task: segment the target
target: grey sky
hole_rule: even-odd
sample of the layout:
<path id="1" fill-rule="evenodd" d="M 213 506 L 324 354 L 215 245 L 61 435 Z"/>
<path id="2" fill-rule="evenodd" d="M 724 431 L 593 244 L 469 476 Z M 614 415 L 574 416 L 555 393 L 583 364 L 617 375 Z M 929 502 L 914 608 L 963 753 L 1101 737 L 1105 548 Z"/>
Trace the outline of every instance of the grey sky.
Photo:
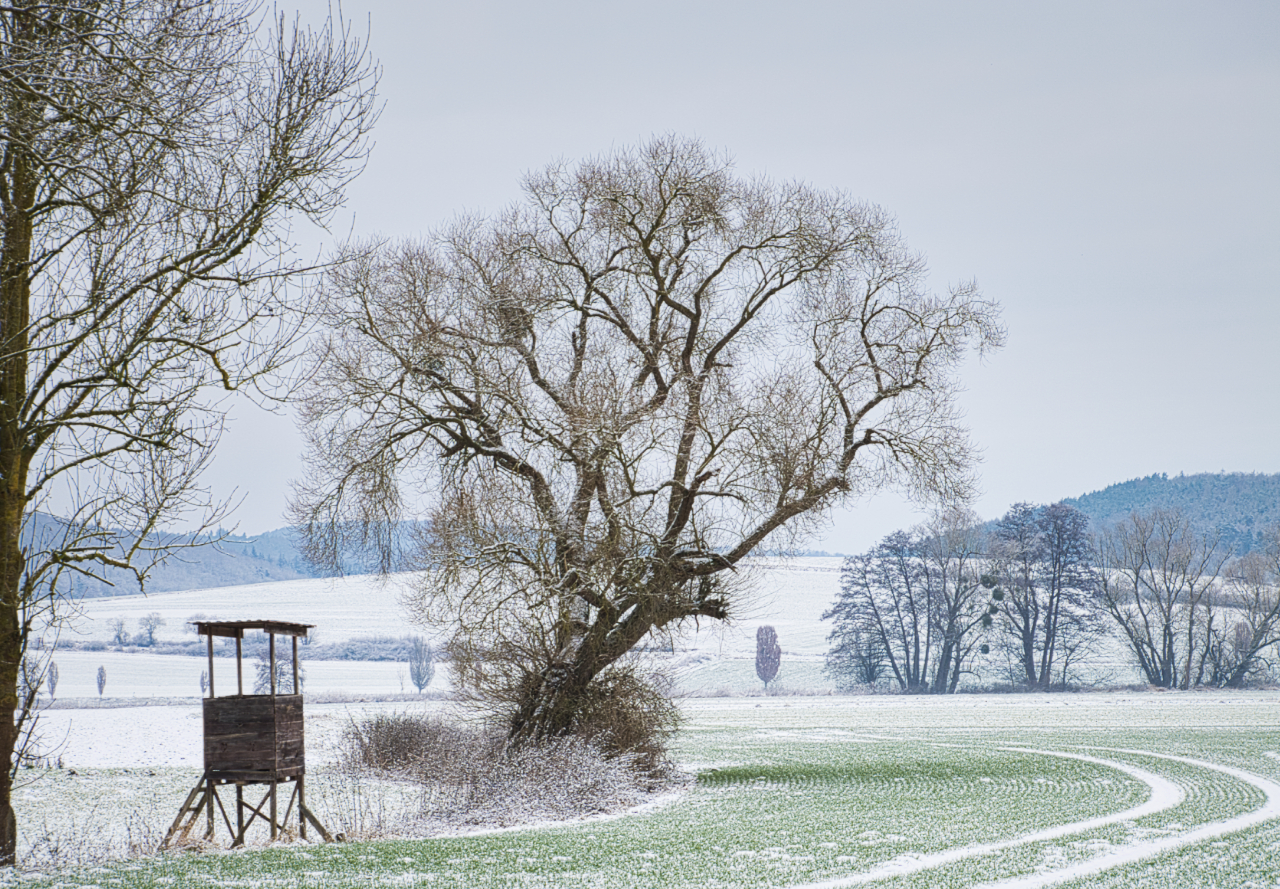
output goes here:
<path id="1" fill-rule="evenodd" d="M 1273 2 L 862 2 L 430 3 L 346 0 L 342 11 L 362 32 L 368 17 L 386 105 L 368 170 L 353 186 L 334 234 L 413 236 L 464 210 L 490 212 L 517 198 L 520 174 L 557 158 L 576 159 L 665 132 L 695 135 L 735 156 L 739 170 L 844 189 L 893 211 L 911 244 L 928 256 L 935 287 L 971 278 L 1004 306 L 1010 344 L 986 363 L 967 369 L 964 403 L 973 438 L 986 450 L 978 512 L 993 518 L 1017 500 L 1048 502 L 1151 472 L 1280 471 L 1280 70 L 1280 4 Z M 236 517 L 247 534 L 279 527 L 288 479 L 300 475 L 300 443 L 289 418 L 269 418 L 241 408 L 208 480 L 219 493 L 237 486 L 246 498 Z M 818 547 L 854 552 L 915 519 L 910 507 L 889 494 L 840 514 Z M 304 16 L 315 21 L 325 4 L 304 4 Z"/>

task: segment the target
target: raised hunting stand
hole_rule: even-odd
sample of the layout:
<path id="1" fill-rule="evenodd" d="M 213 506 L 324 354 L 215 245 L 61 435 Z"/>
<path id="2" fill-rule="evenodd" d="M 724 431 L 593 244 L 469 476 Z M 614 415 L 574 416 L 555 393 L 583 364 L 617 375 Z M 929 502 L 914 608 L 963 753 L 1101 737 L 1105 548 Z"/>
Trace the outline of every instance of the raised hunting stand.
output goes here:
<path id="1" fill-rule="evenodd" d="M 309 823 L 327 843 L 334 839 L 305 805 L 303 701 L 299 686 L 298 641 L 314 625 L 273 621 L 195 621 L 198 634 L 208 637 L 208 696 L 203 702 L 205 773 L 188 796 L 160 846 L 161 850 L 184 842 L 203 813 L 206 819 L 205 841 L 212 840 L 216 832 L 215 804 L 232 838 L 232 849 L 243 844 L 248 829 L 259 817 L 268 823 L 272 842 L 285 830 L 296 802 L 298 813 L 298 835 L 305 840 Z M 269 637 L 269 694 L 244 694 L 241 644 L 246 630 L 263 630 Z M 214 636 L 235 638 L 237 692 L 217 698 L 214 684 L 214 640 Z M 276 636 L 292 637 L 293 694 L 276 694 Z M 235 784 L 235 824 L 217 793 L 218 785 Z M 256 807 L 244 800 L 244 788 L 249 785 L 267 785 L 267 793 Z M 286 782 L 294 785 L 282 818 L 278 817 L 278 788 Z"/>

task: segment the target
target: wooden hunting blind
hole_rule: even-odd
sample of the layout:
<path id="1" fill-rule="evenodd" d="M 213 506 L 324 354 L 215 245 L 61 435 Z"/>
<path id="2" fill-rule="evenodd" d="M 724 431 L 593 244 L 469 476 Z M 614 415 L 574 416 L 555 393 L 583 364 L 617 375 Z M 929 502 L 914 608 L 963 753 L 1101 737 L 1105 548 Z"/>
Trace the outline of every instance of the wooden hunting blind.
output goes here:
<path id="1" fill-rule="evenodd" d="M 308 823 L 327 841 L 334 839 L 305 805 L 305 759 L 303 701 L 299 686 L 298 643 L 314 625 L 276 621 L 194 621 L 198 634 L 208 638 L 208 696 L 203 701 L 204 751 L 204 774 L 187 798 L 162 843 L 161 849 L 184 842 L 203 813 L 206 820 L 205 840 L 212 840 L 216 831 L 215 806 L 232 837 L 232 848 L 242 845 L 249 827 L 258 819 L 266 820 L 273 842 L 286 830 L 296 803 L 298 816 L 298 835 L 306 840 Z M 268 635 L 268 694 L 245 694 L 242 660 L 244 632 L 259 629 Z M 216 696 L 214 665 L 214 637 L 234 638 L 236 659 L 236 694 Z M 290 637 L 292 644 L 292 683 L 289 694 L 277 693 L 276 636 Z M 234 823 L 218 794 L 218 786 L 235 785 Z M 251 785 L 266 785 L 266 794 L 256 807 L 244 800 L 244 788 Z M 278 791 L 281 784 L 293 785 L 283 816 L 279 817 Z"/>

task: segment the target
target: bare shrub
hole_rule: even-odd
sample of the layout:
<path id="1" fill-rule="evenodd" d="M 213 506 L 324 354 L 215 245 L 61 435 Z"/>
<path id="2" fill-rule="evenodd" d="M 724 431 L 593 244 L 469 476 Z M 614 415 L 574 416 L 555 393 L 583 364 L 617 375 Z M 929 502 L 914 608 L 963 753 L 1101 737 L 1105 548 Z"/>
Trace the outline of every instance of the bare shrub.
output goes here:
<path id="1" fill-rule="evenodd" d="M 23 868 L 43 870 L 100 865 L 113 860 L 154 855 L 159 845 L 161 833 L 136 810 L 126 815 L 122 823 L 104 819 L 100 808 L 94 807 L 69 824 L 56 825 L 45 821 L 31 829 L 28 844 L 21 857 Z"/>
<path id="2" fill-rule="evenodd" d="M 418 790 L 418 811 L 396 821 L 395 832 L 421 832 L 453 826 L 508 825 L 546 819 L 563 820 L 636 805 L 652 793 L 668 786 L 675 773 L 669 768 L 659 781 L 655 769 L 638 767 L 637 757 L 610 754 L 601 742 L 580 736 L 554 739 L 538 744 L 509 745 L 500 730 L 447 723 L 437 717 L 404 713 L 374 716 L 350 724 L 342 740 L 341 759 L 344 771 L 351 777 L 397 779 L 415 784 Z M 634 728 L 606 720 L 596 725 L 598 738 L 621 736 Z M 371 803 L 362 801 L 368 812 L 354 819 L 385 834 L 392 819 L 371 817 Z M 601 707 L 599 713 L 617 708 Z"/>
<path id="3" fill-rule="evenodd" d="M 453 761 L 461 757 L 473 757 L 480 752 L 469 748 L 497 746 L 497 742 L 479 733 L 446 723 L 438 718 L 405 714 L 381 714 L 350 724 L 344 734 L 342 756 L 344 766 L 394 776 L 419 778 L 423 772 L 446 776 L 454 773 Z"/>
<path id="4" fill-rule="evenodd" d="M 580 689 L 562 692 L 572 712 L 568 722 L 557 732 L 531 741 L 537 746 L 556 737 L 579 737 L 597 746 L 608 756 L 626 758 L 639 772 L 652 772 L 659 781 L 667 767 L 666 747 L 680 721 L 680 712 L 671 699 L 675 682 L 664 671 L 643 668 L 636 659 L 630 658 L 613 664 L 596 675 Z M 545 681 L 547 652 L 540 649 L 536 635 L 523 638 L 506 638 L 498 645 L 481 648 L 452 641 L 448 655 L 452 666 L 455 698 L 476 712 L 489 725 L 500 726 L 511 743 L 526 743 L 520 728 L 528 719 L 529 687 Z"/>
<path id="5" fill-rule="evenodd" d="M 600 674 L 579 698 L 571 734 L 597 746 L 610 758 L 626 758 L 640 773 L 659 779 L 671 768 L 667 758 L 667 745 L 680 723 L 680 712 L 671 698 L 671 681 L 663 675 L 643 676 L 629 665 L 618 665 Z"/>

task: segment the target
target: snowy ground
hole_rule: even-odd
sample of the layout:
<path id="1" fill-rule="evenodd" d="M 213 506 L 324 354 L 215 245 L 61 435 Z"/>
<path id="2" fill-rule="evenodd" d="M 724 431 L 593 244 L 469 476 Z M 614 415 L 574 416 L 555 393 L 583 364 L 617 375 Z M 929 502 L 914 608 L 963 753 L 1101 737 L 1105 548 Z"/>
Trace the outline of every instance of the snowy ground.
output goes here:
<path id="1" fill-rule="evenodd" d="M 945 698 L 859 697 L 697 699 L 684 702 L 688 720 L 679 740 L 678 759 L 699 778 L 687 793 L 630 817 L 541 829 L 339 846 L 291 846 L 233 855 L 165 856 L 92 868 L 11 875 L 9 882 L 40 887 L 260 886 L 637 887 L 1002 887 L 1280 887 L 1280 692 L 1244 693 L 1106 693 L 1071 695 L 976 695 Z M 180 751 L 199 749 L 195 707 L 157 707 L 50 712 L 71 728 L 64 756 L 78 767 L 44 772 L 17 794 L 25 840 L 74 827 L 80 834 L 142 833 L 169 819 L 197 774 Z M 310 706 L 307 729 L 319 806 L 336 823 L 354 802 L 368 814 L 417 803 L 409 796 L 383 800 L 376 788 L 345 786 L 328 771 L 326 751 L 349 716 L 392 704 Z"/>
<path id="2" fill-rule="evenodd" d="M 669 641 L 670 653 L 649 652 L 676 672 L 684 689 L 687 720 L 678 740 L 677 760 L 699 778 L 688 793 L 623 819 L 528 831 L 336 847 L 299 847 L 233 855 L 144 859 L 84 869 L 65 866 L 158 839 L 201 772 L 199 678 L 205 658 L 104 651 L 58 651 L 60 706 L 44 711 L 41 731 L 63 768 L 23 770 L 15 798 L 28 862 L 64 862 L 56 871 L 0 874 L 0 881 L 36 886 L 571 886 L 594 887 L 937 886 L 1280 887 L 1280 710 L 1280 693 L 1101 693 L 1054 695 L 964 695 L 955 697 L 833 696 L 821 669 L 828 626 L 819 620 L 838 590 L 840 559 L 807 559 L 786 563 L 764 560 L 755 576 L 754 594 L 730 627 L 705 627 Z M 404 583 L 357 577 L 87 601 L 72 632 L 80 639 L 106 642 L 117 616 L 134 629 L 140 616 L 158 611 L 166 621 L 159 638 L 181 639 L 192 616 L 284 619 L 317 624 L 321 641 L 427 632 L 407 625 L 400 604 Z M 371 712 L 449 711 L 441 701 L 375 702 L 406 690 L 403 665 L 383 662 L 306 661 L 308 693 L 351 696 L 352 704 L 307 704 L 309 799 L 323 819 L 354 836 L 392 830 L 424 805 L 410 786 L 352 783 L 333 768 L 337 742 L 349 722 Z M 793 695 L 761 698 L 753 667 L 756 626 L 774 625 L 784 651 L 779 683 Z M 233 687 L 233 660 L 219 657 L 214 670 L 221 691 Z M 1131 681 L 1120 652 L 1112 650 L 1109 667 Z M 105 700 L 97 697 L 98 667 L 107 670 Z M 447 665 L 442 665 L 431 689 L 447 688 Z"/>
<path id="3" fill-rule="evenodd" d="M 757 692 L 762 687 L 754 673 L 756 630 L 762 624 L 774 625 L 784 654 L 776 686 L 786 693 L 829 693 L 834 686 L 822 671 L 830 624 L 820 618 L 835 600 L 839 587 L 840 558 L 756 559 L 747 570 L 751 591 L 737 603 L 734 619 L 727 625 L 705 622 L 674 636 L 651 640 L 651 647 L 668 649 L 666 657 L 654 651 L 650 656 L 673 673 L 682 691 L 696 695 L 732 695 Z M 409 624 L 400 600 L 412 593 L 412 574 L 383 579 L 371 576 L 293 581 L 149 595 L 86 600 L 63 638 L 107 643 L 112 637 L 112 620 L 123 619 L 129 632 L 136 631 L 139 618 L 157 612 L 165 621 L 156 639 L 176 641 L 194 639 L 189 623 L 195 617 L 231 619 L 279 619 L 315 624 L 314 638 L 325 643 L 370 636 L 398 637 L 415 633 L 438 639 L 439 632 Z M 95 697 L 97 667 L 107 669 L 106 696 L 118 698 L 197 696 L 204 659 L 102 651 L 58 652 L 60 697 Z M 405 666 L 386 662 L 307 662 L 305 645 L 301 652 L 307 671 L 308 693 L 377 696 L 409 691 Z M 1117 642 L 1096 657 L 1092 676 L 1106 686 L 1136 683 L 1137 675 Z M 984 659 L 972 681 L 982 683 L 1002 682 L 1007 675 L 997 653 Z M 230 668 L 220 658 L 215 667 L 217 683 L 234 681 Z M 448 668 L 440 671 L 431 688 L 447 688 Z"/>
<path id="4" fill-rule="evenodd" d="M 85 600 L 63 637 L 70 640 L 107 643 L 112 637 L 112 622 L 122 618 L 129 632 L 136 632 L 140 617 L 157 612 L 166 623 L 155 633 L 158 641 L 193 640 L 189 622 L 198 616 L 208 619 L 278 619 L 314 624 L 313 636 L 324 643 L 371 636 L 398 637 L 417 632 L 433 639 L 438 633 L 409 624 L 400 602 L 412 589 L 412 576 L 304 580 L 213 589 Z M 653 640 L 654 646 L 671 647 L 672 655 L 657 660 L 671 668 L 687 691 L 701 693 L 756 691 L 760 684 L 754 674 L 755 632 L 760 624 L 774 625 L 784 652 L 778 685 L 796 691 L 828 692 L 832 686 L 821 671 L 829 625 L 819 619 L 838 593 L 840 558 L 808 558 L 791 560 L 761 559 L 751 569 L 752 590 L 743 600 L 733 622 L 727 626 L 705 623 L 673 637 Z M 58 695 L 65 698 L 95 697 L 98 666 L 107 671 L 106 696 L 118 698 L 198 696 L 200 673 L 208 667 L 202 658 L 102 651 L 67 651 L 56 654 L 60 675 Z M 404 665 L 384 662 L 343 662 L 307 661 L 305 645 L 300 651 L 307 670 L 306 691 L 319 694 L 385 695 L 409 690 Z M 231 661 L 218 658 L 215 665 L 215 682 L 234 682 Z M 433 690 L 447 685 L 447 668 L 433 682 Z"/>
<path id="5" fill-rule="evenodd" d="M 403 597 L 412 595 L 413 575 L 394 575 L 386 579 L 373 576 L 301 580 L 210 589 L 83 600 L 65 636 L 80 641 L 109 641 L 112 637 L 112 620 L 123 619 L 128 632 L 136 632 L 141 617 L 157 612 L 166 622 L 155 634 L 158 641 L 193 640 L 189 622 L 199 616 L 205 619 L 277 619 L 313 624 L 312 636 L 319 641 L 334 642 L 357 637 L 382 636 L 397 637 L 412 633 L 433 633 L 410 624 L 400 603 Z M 724 657 L 754 657 L 756 627 L 767 622 L 777 629 L 785 656 L 820 657 L 826 652 L 829 626 L 820 622 L 821 613 L 831 605 L 839 588 L 840 558 L 808 558 L 791 560 L 757 559 L 750 568 L 751 591 L 738 604 L 733 625 L 726 629 L 704 622 L 703 626 L 674 640 L 677 649 L 688 649 Z"/>

